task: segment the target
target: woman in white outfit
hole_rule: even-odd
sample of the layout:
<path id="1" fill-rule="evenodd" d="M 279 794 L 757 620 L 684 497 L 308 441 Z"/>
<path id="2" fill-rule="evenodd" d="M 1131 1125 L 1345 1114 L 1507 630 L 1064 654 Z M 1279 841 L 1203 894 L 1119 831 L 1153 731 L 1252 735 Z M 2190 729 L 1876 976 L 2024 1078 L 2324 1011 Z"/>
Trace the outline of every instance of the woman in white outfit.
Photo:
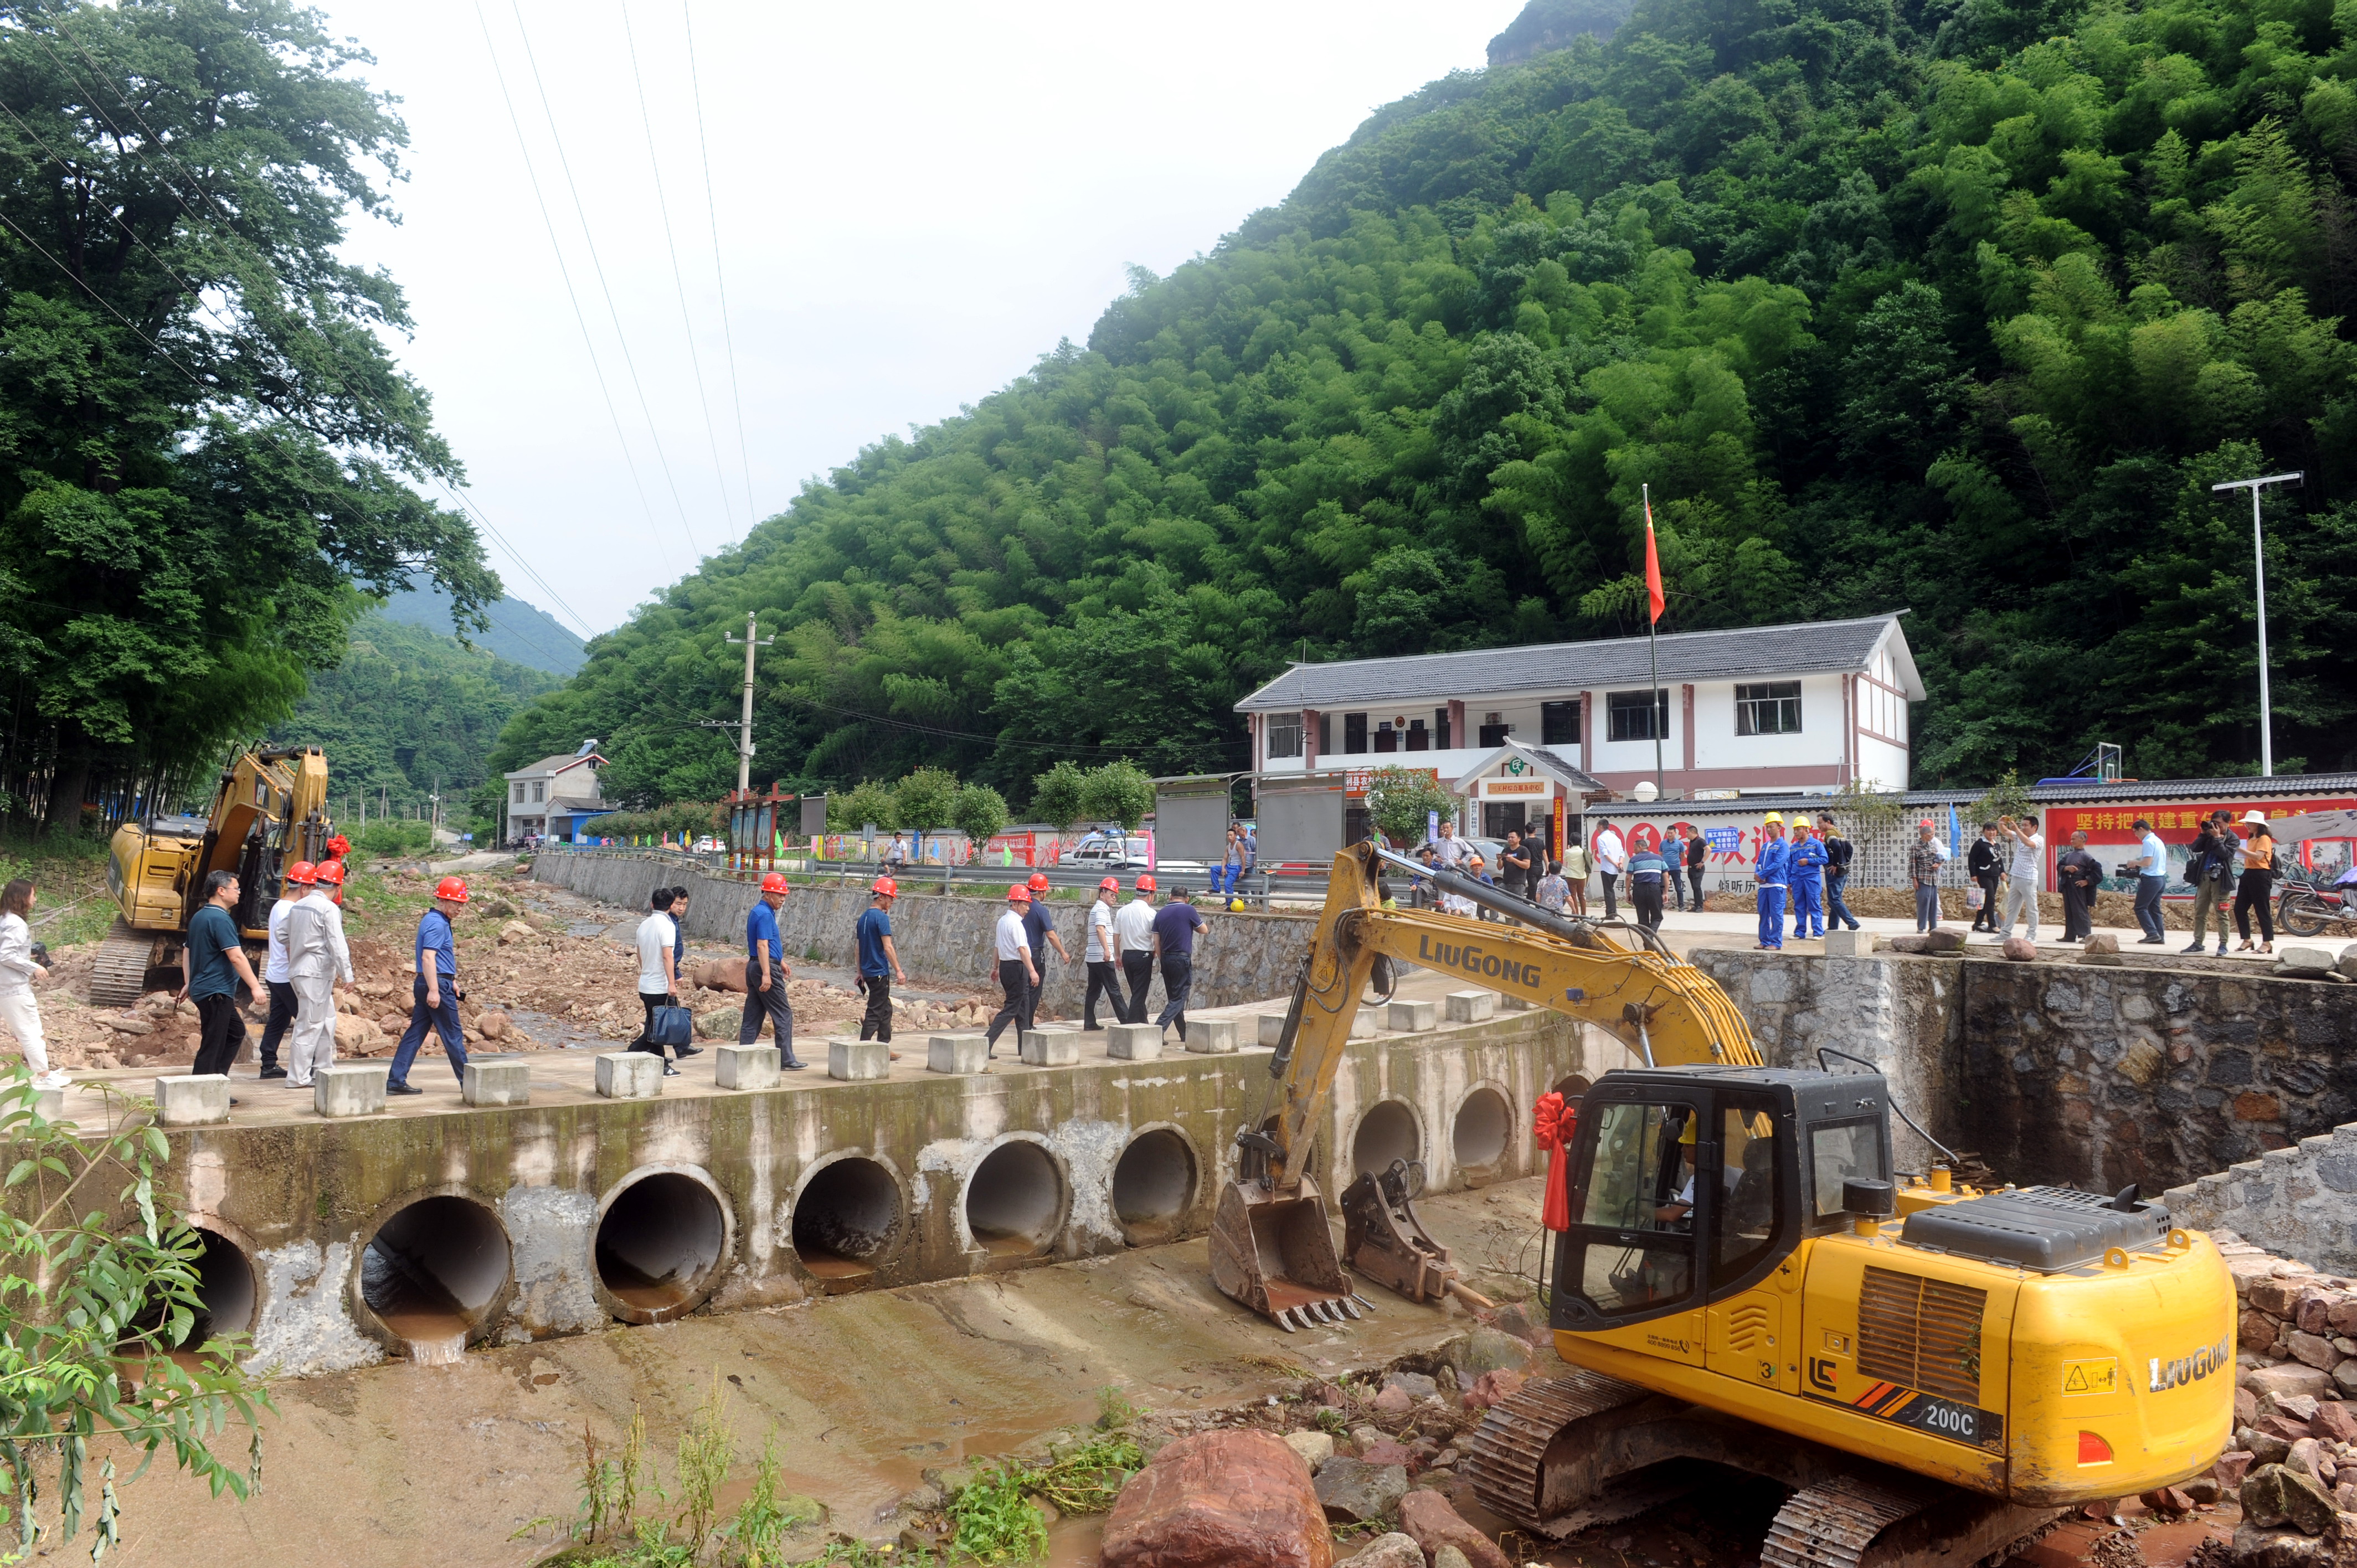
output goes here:
<path id="1" fill-rule="evenodd" d="M 28 919 L 37 897 L 31 883 L 19 877 L 0 887 L 0 1018 L 14 1035 L 34 1076 L 35 1088 L 45 1090 L 68 1088 L 70 1080 L 49 1067 L 39 1008 L 30 986 L 33 980 L 48 978 L 48 971 L 34 960 Z"/>

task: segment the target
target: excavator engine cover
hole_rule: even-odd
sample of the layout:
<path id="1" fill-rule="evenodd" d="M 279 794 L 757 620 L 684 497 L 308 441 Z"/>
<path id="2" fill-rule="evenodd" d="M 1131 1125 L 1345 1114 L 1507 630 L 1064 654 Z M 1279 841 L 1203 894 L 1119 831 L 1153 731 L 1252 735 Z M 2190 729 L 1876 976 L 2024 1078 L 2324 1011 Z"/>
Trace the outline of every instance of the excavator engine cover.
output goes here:
<path id="1" fill-rule="evenodd" d="M 1425 1231 L 1412 1204 L 1424 1183 L 1422 1167 L 1396 1158 L 1383 1174 L 1362 1173 L 1345 1190 L 1340 1200 L 1345 1224 L 1344 1256 L 1350 1268 L 1413 1300 L 1436 1303 L 1445 1296 L 1456 1273 L 1448 1251 Z"/>
<path id="2" fill-rule="evenodd" d="M 1331 1230 L 1316 1182 L 1304 1176 L 1296 1192 L 1277 1197 L 1265 1181 L 1233 1180 L 1223 1190 L 1210 1235 L 1210 1250 L 1214 1283 L 1221 1291 L 1291 1332 L 1299 1327 L 1361 1317 L 1362 1298 L 1356 1297 L 1336 1253 Z"/>

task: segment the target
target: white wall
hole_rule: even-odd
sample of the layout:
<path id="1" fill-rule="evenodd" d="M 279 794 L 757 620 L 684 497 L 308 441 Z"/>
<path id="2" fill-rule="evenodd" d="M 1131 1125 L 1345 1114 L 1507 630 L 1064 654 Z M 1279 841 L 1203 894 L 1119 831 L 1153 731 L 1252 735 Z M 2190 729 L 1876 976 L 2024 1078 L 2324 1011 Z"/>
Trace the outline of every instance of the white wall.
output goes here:
<path id="1" fill-rule="evenodd" d="M 1695 690 L 1695 767 L 1706 769 L 1840 766 L 1844 759 L 1845 710 L 1839 675 L 1812 675 L 1800 678 L 1803 729 L 1795 735 L 1738 736 L 1736 733 L 1735 682 L 1697 683 Z"/>
<path id="2" fill-rule="evenodd" d="M 1862 736 L 1859 739 L 1858 777 L 1873 788 L 1887 791 L 1903 791 L 1908 789 L 1910 757 L 1905 749 Z"/>

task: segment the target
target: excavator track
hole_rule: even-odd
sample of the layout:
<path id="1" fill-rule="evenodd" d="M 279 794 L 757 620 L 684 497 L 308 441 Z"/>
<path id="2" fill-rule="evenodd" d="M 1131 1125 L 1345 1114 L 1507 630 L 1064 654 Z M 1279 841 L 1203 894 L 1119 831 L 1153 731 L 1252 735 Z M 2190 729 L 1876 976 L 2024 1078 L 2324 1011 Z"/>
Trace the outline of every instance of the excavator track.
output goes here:
<path id="1" fill-rule="evenodd" d="M 154 935 L 137 932 L 118 916 L 95 956 L 90 984 L 90 1001 L 94 1007 L 125 1007 L 139 1000 L 156 944 Z"/>
<path id="2" fill-rule="evenodd" d="M 1966 1568 L 2007 1558 L 2019 1544 L 2038 1535 L 2058 1517 L 2059 1510 L 2028 1506 L 1878 1467 L 1876 1475 L 1836 1475 L 1794 1492 L 1773 1520 L 1761 1552 L 1762 1568 Z"/>
<path id="3" fill-rule="evenodd" d="M 1841 1476 L 1794 1493 L 1778 1512 L 1761 1549 L 1761 1563 L 1770 1568 L 1859 1568 L 1874 1539 L 1899 1520 L 1921 1510 L 1929 1499 L 1928 1489 L 1880 1483 L 1852 1476 Z"/>
<path id="4" fill-rule="evenodd" d="M 1465 1469 L 1485 1508 L 1525 1529 L 1545 1529 L 1541 1514 L 1544 1456 L 1559 1434 L 1577 1421 L 1647 1399 L 1649 1390 L 1582 1369 L 1565 1377 L 1529 1382 L 1490 1411 L 1473 1436 Z"/>

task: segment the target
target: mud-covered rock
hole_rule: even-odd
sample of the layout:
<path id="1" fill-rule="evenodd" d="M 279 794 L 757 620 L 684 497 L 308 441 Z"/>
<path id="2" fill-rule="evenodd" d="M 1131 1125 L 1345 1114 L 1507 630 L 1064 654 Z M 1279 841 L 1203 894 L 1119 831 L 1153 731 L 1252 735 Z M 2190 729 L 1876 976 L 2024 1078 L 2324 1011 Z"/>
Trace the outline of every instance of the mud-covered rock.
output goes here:
<path id="1" fill-rule="evenodd" d="M 1331 1535 L 1308 1469 L 1299 1455 L 1269 1433 L 1241 1427 L 1195 1434 L 1168 1443 L 1149 1465 L 1123 1486 L 1105 1527 L 1100 1558 L 1104 1568 L 1332 1568 Z"/>
<path id="2" fill-rule="evenodd" d="M 1374 1538 L 1350 1560 L 1353 1568 L 1426 1568 L 1426 1557 L 1422 1549 L 1414 1539 L 1405 1533 L 1392 1532 Z"/>
<path id="3" fill-rule="evenodd" d="M 1307 1430 L 1286 1434 L 1282 1441 L 1301 1458 L 1313 1477 L 1335 1453 L 1335 1443 L 1331 1434 L 1323 1431 Z"/>
<path id="4" fill-rule="evenodd" d="M 1484 1373 L 1475 1380 L 1462 1397 L 1463 1407 L 1469 1411 L 1488 1411 L 1501 1402 L 1521 1388 L 1526 1380 L 1522 1372 L 1502 1369 Z"/>
<path id="5" fill-rule="evenodd" d="M 1469 1382 L 1489 1372 L 1499 1370 L 1526 1371 L 1534 1354 L 1527 1341 L 1491 1326 L 1477 1326 L 1468 1336 L 1450 1341 L 1444 1353 L 1449 1365 L 1455 1368 L 1461 1380 Z"/>
<path id="6" fill-rule="evenodd" d="M 2239 1494 L 2244 1521 L 2263 1529 L 2288 1523 L 2307 1535 L 2319 1535 L 2334 1523 L 2336 1511 L 2333 1499 L 2312 1476 L 2282 1464 L 2259 1466 L 2244 1479 Z"/>
<path id="7" fill-rule="evenodd" d="M 1405 1466 L 1372 1466 L 1361 1460 L 1337 1455 L 1323 1466 L 1314 1482 L 1315 1495 L 1327 1519 L 1338 1523 L 1363 1523 L 1389 1517 L 1409 1488 Z"/>
<path id="8" fill-rule="evenodd" d="M 1445 1546 L 1458 1549 L 1474 1568 L 1514 1568 L 1512 1563 L 1491 1539 L 1461 1517 L 1441 1492 L 1422 1489 L 1409 1494 L 1399 1502 L 1399 1525 L 1430 1555 Z"/>

